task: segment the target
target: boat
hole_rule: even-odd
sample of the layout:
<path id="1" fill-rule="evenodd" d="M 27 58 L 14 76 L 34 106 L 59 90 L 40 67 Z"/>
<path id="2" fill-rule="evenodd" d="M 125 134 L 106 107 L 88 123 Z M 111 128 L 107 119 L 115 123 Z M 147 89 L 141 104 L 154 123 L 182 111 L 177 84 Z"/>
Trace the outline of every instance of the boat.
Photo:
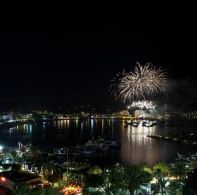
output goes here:
<path id="1" fill-rule="evenodd" d="M 137 123 L 133 123 L 132 127 L 133 126 L 134 127 L 138 127 L 140 125 Z"/>
<path id="2" fill-rule="evenodd" d="M 54 152 L 54 154 L 57 155 L 66 155 L 67 153 L 67 152 L 66 148 L 60 148 L 56 149 L 55 147 Z"/>
<path id="3" fill-rule="evenodd" d="M 109 145 L 105 144 L 106 143 L 102 143 L 96 146 L 97 151 L 104 152 L 110 151 L 108 150 L 110 149 Z"/>
<path id="4" fill-rule="evenodd" d="M 129 121 L 125 121 L 125 125 L 132 125 L 134 123 L 132 121 L 128 122 Z"/>
<path id="5" fill-rule="evenodd" d="M 83 147 L 80 151 L 81 154 L 87 155 L 91 155 L 95 153 L 96 151 L 96 149 L 92 146 L 87 146 Z"/>
<path id="6" fill-rule="evenodd" d="M 121 147 L 120 141 L 116 140 L 117 139 L 114 139 L 110 140 L 105 140 L 105 143 L 110 146 L 108 147 L 111 149 L 120 149 Z"/>

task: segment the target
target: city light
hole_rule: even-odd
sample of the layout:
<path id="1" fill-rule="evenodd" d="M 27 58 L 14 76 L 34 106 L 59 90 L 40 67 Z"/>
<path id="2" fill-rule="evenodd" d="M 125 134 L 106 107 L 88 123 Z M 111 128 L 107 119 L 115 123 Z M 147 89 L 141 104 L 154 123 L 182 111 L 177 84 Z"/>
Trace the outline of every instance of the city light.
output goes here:
<path id="1" fill-rule="evenodd" d="M 2 144 L 1 146 L 0 144 L 0 152 L 2 152 L 3 148 Z"/>

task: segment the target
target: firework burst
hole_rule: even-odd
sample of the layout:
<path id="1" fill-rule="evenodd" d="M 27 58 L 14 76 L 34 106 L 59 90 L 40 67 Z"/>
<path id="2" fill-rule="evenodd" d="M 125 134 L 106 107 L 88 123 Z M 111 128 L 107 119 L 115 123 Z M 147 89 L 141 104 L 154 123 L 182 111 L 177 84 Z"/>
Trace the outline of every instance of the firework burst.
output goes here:
<path id="1" fill-rule="evenodd" d="M 136 67 L 135 67 L 133 71 L 127 72 L 123 71 L 122 73 L 117 74 L 117 78 L 116 76 L 112 81 L 111 90 L 117 99 L 121 99 L 123 102 L 139 100 L 144 100 L 148 97 L 152 96 L 156 96 L 157 94 L 162 93 L 166 91 L 167 83 L 167 73 L 161 67 L 157 67 L 153 66 L 150 62 L 144 65 L 140 65 L 138 62 Z"/>
<path id="2" fill-rule="evenodd" d="M 151 111 L 155 110 L 156 106 L 157 105 L 154 105 L 152 101 L 136 101 L 132 102 L 132 104 L 126 107 L 129 109 L 135 108 L 140 109 L 151 110 Z"/>

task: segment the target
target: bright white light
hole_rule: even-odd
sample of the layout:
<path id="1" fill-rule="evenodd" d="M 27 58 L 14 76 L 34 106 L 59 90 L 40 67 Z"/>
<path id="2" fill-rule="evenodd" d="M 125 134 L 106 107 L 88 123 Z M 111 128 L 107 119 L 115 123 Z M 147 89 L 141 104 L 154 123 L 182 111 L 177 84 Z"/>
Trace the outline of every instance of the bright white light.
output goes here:
<path id="1" fill-rule="evenodd" d="M 3 149 L 3 146 L 1 144 L 0 146 L 0 151 L 4 150 Z"/>
<path id="2" fill-rule="evenodd" d="M 134 101 L 131 105 L 127 106 L 128 109 L 135 108 L 142 109 L 151 110 L 155 110 L 156 106 L 155 104 L 154 106 L 152 101 Z"/>

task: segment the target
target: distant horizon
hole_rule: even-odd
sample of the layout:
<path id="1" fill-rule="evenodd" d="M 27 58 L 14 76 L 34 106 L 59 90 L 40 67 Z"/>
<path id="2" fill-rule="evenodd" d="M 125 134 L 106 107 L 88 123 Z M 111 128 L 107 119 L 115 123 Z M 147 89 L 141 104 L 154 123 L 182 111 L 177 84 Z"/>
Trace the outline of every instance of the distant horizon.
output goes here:
<path id="1" fill-rule="evenodd" d="M 55 102 L 36 102 L 33 103 L 29 101 L 25 102 L 23 99 L 23 101 L 16 102 L 18 101 L 8 102 L 10 101 L 4 102 L 0 101 L 0 112 L 11 112 L 9 111 L 18 112 L 31 112 L 37 110 L 44 111 L 46 110 L 50 112 L 69 113 L 78 113 L 82 112 L 99 113 L 111 113 L 118 112 L 123 110 L 127 110 L 127 106 L 130 104 L 123 104 L 119 102 L 117 102 L 112 105 L 97 105 L 85 103 L 83 104 L 68 104 L 64 102 L 61 103 Z M 167 107 L 167 111 L 171 113 L 176 112 L 180 112 L 184 111 L 185 112 L 192 111 L 196 111 L 197 109 L 197 103 L 185 104 L 180 104 L 182 103 L 176 104 L 170 104 L 166 103 Z M 156 103 L 157 109 L 164 109 L 165 104 L 164 102 L 154 101 Z"/>

